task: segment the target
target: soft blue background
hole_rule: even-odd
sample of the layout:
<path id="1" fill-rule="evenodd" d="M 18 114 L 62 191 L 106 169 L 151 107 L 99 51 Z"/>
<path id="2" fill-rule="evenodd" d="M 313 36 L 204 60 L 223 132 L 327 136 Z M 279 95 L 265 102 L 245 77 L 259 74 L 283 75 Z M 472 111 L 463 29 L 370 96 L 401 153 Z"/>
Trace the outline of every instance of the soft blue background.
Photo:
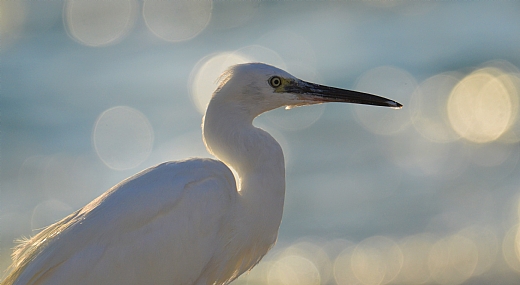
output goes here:
<path id="1" fill-rule="evenodd" d="M 443 72 L 456 71 L 463 76 L 493 60 L 502 60 L 520 67 L 520 1 L 292 1 L 242 2 L 214 1 L 210 24 L 194 39 L 172 43 L 156 37 L 146 26 L 141 11 L 143 3 L 138 1 L 129 32 L 113 43 L 98 47 L 87 46 L 72 38 L 63 16 L 65 1 L 51 1 L 0 1 L 3 20 L 0 56 L 0 270 L 7 268 L 14 239 L 36 233 L 37 228 L 55 221 L 81 207 L 124 178 L 160 162 L 204 153 L 200 132 L 201 114 L 192 102 L 188 85 L 190 74 L 199 60 L 213 53 L 230 52 L 252 45 L 259 45 L 275 52 L 285 61 L 290 72 L 307 80 L 344 88 L 359 89 L 360 76 L 378 67 L 390 66 L 411 76 L 412 86 Z M 430 233 L 437 239 L 454 234 L 469 226 L 481 226 L 493 232 L 497 239 L 496 260 L 488 271 L 466 280 L 466 284 L 517 284 L 520 277 L 503 259 L 501 246 L 508 230 L 518 222 L 517 206 L 520 183 L 518 164 L 518 142 L 495 141 L 479 145 L 462 138 L 446 143 L 430 142 L 411 123 L 410 101 L 413 96 L 380 85 L 379 95 L 391 97 L 404 104 L 402 111 L 375 109 L 381 112 L 402 112 L 406 122 L 401 129 L 389 135 L 376 134 L 365 128 L 356 114 L 375 111 L 370 107 L 335 104 L 274 111 L 259 118 L 256 122 L 281 140 L 287 159 L 287 189 L 285 209 L 276 252 L 302 238 L 326 243 L 339 238 L 356 243 L 373 236 L 386 236 L 397 242 L 411 235 Z M 140 111 L 149 121 L 154 137 L 151 155 L 136 167 L 121 171 L 108 168 L 96 155 L 92 136 L 96 121 L 102 112 L 116 106 L 128 106 Z M 324 113 L 308 127 L 291 130 L 277 121 L 297 122 L 304 112 Z M 434 160 L 435 171 L 420 169 L 424 158 Z M 341 248 L 329 255 L 333 263 Z M 335 285 L 334 277 L 321 282 Z M 437 98 L 426 98 L 433 105 Z M 500 163 L 485 163 L 495 158 Z"/>

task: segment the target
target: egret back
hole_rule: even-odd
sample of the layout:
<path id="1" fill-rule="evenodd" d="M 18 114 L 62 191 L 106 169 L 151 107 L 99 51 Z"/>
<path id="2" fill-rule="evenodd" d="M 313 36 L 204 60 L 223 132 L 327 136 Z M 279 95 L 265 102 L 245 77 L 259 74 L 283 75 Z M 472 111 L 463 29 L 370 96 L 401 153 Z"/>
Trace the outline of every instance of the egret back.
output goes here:
<path id="1" fill-rule="evenodd" d="M 4 281 L 4 285 L 19 284 L 170 284 L 174 280 L 181 284 L 194 284 L 221 246 L 229 241 L 233 233 L 225 231 L 231 228 L 225 224 L 233 223 L 233 206 L 237 197 L 235 180 L 229 168 L 219 161 L 207 159 L 194 159 L 185 161 L 164 163 L 141 172 L 123 181 L 81 209 L 62 220 L 50 226 L 37 235 L 21 244 L 15 252 L 12 273 Z"/>

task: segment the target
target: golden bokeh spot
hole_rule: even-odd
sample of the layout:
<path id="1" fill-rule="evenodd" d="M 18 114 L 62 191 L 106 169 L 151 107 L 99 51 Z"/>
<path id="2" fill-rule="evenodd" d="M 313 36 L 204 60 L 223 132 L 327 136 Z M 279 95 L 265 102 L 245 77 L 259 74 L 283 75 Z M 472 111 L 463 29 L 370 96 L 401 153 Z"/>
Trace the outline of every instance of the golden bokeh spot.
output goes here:
<path id="1" fill-rule="evenodd" d="M 339 285 L 350 284 L 362 284 L 355 276 L 352 270 L 352 255 L 357 245 L 353 244 L 347 244 L 337 257 L 334 262 L 333 271 L 335 283 Z"/>
<path id="2" fill-rule="evenodd" d="M 200 34 L 208 25 L 211 18 L 213 7 L 213 1 L 168 1 L 146 0 L 143 4 L 142 13 L 145 23 L 148 28 L 154 35 L 163 40 L 170 42 L 180 42 L 189 40 Z"/>
<path id="3" fill-rule="evenodd" d="M 505 235 L 503 239 L 502 246 L 502 256 L 505 261 L 510 268 L 520 273 L 520 258 L 519 253 L 520 231 L 520 226 L 517 224 L 510 228 Z"/>
<path id="4" fill-rule="evenodd" d="M 417 132 L 427 139 L 433 142 L 442 143 L 451 142 L 459 139 L 460 137 L 452 128 L 447 117 L 446 106 L 446 102 L 452 89 L 457 85 L 461 78 L 458 73 L 451 72 L 449 73 L 438 74 L 429 78 L 422 82 L 412 95 L 409 106 L 406 107 L 410 112 L 411 116 L 411 120 Z"/>
<path id="5" fill-rule="evenodd" d="M 82 44 L 93 47 L 99 47 L 117 43 L 125 37 L 133 25 L 136 17 L 137 2 L 133 0 L 113 0 L 109 1 L 99 0 L 66 0 L 64 10 L 64 23 L 70 37 Z"/>
<path id="6" fill-rule="evenodd" d="M 250 62 L 250 60 L 237 54 L 226 52 L 211 54 L 201 59 L 194 67 L 191 72 L 188 87 L 190 91 L 192 101 L 200 113 L 204 114 L 214 91 L 218 87 L 219 83 L 218 79 L 220 75 L 230 67 L 236 64 L 240 64 Z"/>
<path id="7" fill-rule="evenodd" d="M 458 232 L 458 235 L 465 237 L 469 239 L 475 244 L 477 251 L 478 255 L 478 259 L 473 275 L 474 276 L 480 275 L 486 272 L 495 264 L 498 255 L 500 244 L 499 246 L 499 241 L 494 231 L 490 228 L 478 225 L 474 225 L 469 227 L 465 228 Z"/>
<path id="8" fill-rule="evenodd" d="M 28 11 L 28 7 L 29 1 L 0 1 L 0 34 L 2 37 L 2 49 L 4 50 L 19 39 L 23 34 L 23 30 L 27 15 Z"/>
<path id="9" fill-rule="evenodd" d="M 275 261 L 271 267 L 268 274 L 268 285 L 316 285 L 321 284 L 320 274 L 314 263 L 308 259 L 298 255 L 286 255 Z"/>
<path id="10" fill-rule="evenodd" d="M 359 243 L 352 253 L 351 260 L 351 267 L 355 276 L 362 284 L 369 285 L 387 284 L 395 278 L 401 270 L 403 262 L 403 255 L 399 246 L 389 238 L 379 236 L 375 236 L 366 239 Z"/>
<path id="11" fill-rule="evenodd" d="M 283 251 L 282 255 L 287 256 L 293 255 L 302 257 L 308 259 L 317 269 L 319 273 L 320 279 L 322 284 L 327 282 L 331 278 L 332 272 L 332 264 L 328 255 L 322 248 L 309 239 L 304 239 L 290 246 Z"/>
<path id="12" fill-rule="evenodd" d="M 127 170 L 138 166 L 148 158 L 153 148 L 154 134 L 152 126 L 146 116 L 138 110 L 127 106 L 116 106 L 105 111 L 99 116 L 95 124 L 92 136 L 92 140 L 96 153 L 103 163 L 110 168 L 116 170 Z"/>
<path id="13" fill-rule="evenodd" d="M 429 266 L 431 277 L 434 281 L 440 284 L 460 284 L 472 276 L 477 265 L 478 259 L 479 257 L 477 247 L 473 241 L 461 235 L 455 235 L 440 240 L 433 245 L 429 255 Z"/>
<path id="14" fill-rule="evenodd" d="M 398 283 L 407 284 L 424 284 L 430 280 L 430 273 L 428 265 L 428 257 L 434 243 L 433 238 L 425 233 L 420 235 L 410 236 L 404 239 L 400 245 L 403 253 L 403 265 L 399 277 Z"/>
<path id="15" fill-rule="evenodd" d="M 487 68 L 478 70 L 461 80 L 453 89 L 447 103 L 447 108 L 449 120 L 453 129 L 462 137 L 473 142 L 480 143 L 484 143 L 496 140 L 507 130 L 516 117 L 518 102 L 514 99 L 516 90 L 513 85 L 508 83 L 500 73 L 498 69 L 492 68 Z"/>

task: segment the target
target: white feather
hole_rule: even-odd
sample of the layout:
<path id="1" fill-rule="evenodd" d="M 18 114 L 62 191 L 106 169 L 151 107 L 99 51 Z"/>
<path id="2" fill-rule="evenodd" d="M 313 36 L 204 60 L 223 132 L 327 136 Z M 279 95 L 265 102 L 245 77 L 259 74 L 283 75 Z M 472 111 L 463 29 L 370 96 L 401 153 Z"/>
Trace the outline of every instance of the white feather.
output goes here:
<path id="1" fill-rule="evenodd" d="M 164 163 L 145 170 L 123 181 L 79 210 L 25 241 L 15 249 L 10 275 L 3 281 L 3 285 L 156 284 L 227 284 L 258 263 L 275 243 L 282 216 L 285 191 L 285 170 L 282 149 L 275 139 L 266 132 L 253 126 L 253 119 L 262 113 L 279 107 L 335 101 L 349 102 L 354 98 L 359 103 L 397 106 L 397 102 L 371 95 L 347 91 L 343 100 L 341 89 L 328 89 L 323 86 L 304 82 L 277 68 L 263 64 L 255 63 L 235 66 L 226 72 L 209 105 L 203 123 L 203 138 L 209 151 L 223 161 L 200 159 Z M 326 98 L 320 92 L 333 90 L 335 96 Z M 239 175 L 237 184 L 229 167 L 233 167 Z M 270 79 L 278 75 L 276 86 L 271 86 Z"/>

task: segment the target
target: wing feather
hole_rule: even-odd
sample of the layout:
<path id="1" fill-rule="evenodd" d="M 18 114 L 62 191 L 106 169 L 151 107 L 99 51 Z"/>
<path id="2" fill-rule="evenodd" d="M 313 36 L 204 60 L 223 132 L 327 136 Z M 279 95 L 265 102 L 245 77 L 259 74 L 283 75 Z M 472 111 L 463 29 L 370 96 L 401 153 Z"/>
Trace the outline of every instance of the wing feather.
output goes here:
<path id="1" fill-rule="evenodd" d="M 13 254 L 13 267 L 11 273 L 4 281 L 3 285 L 18 284 L 169 284 L 174 280 L 179 284 L 190 284 L 197 280 L 203 269 L 214 253 L 216 247 L 227 235 L 221 232 L 223 223 L 228 223 L 232 217 L 237 194 L 235 180 L 229 168 L 219 161 L 208 159 L 194 159 L 180 162 L 167 162 L 143 171 L 121 182 L 79 210 L 44 230 L 18 247 Z"/>

